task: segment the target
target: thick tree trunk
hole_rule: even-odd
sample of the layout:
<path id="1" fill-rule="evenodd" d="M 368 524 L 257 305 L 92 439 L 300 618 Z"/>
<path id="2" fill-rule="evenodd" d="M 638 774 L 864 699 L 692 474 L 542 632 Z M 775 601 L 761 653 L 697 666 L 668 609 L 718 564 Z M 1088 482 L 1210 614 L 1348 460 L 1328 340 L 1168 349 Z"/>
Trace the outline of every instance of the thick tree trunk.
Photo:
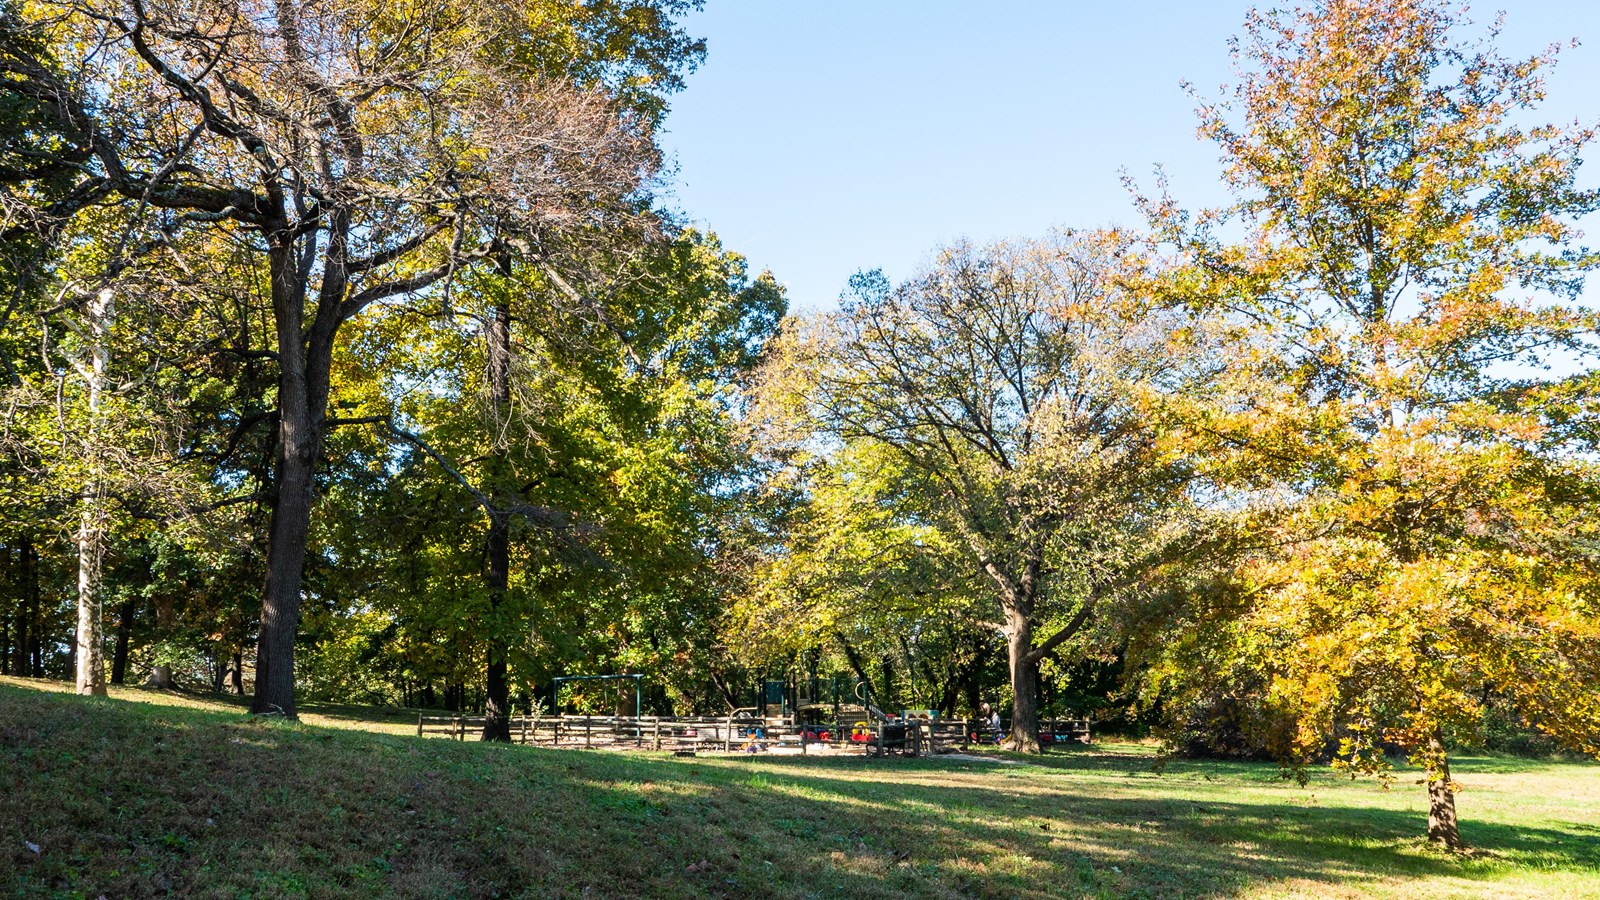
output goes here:
<path id="1" fill-rule="evenodd" d="M 78 611 L 75 652 L 75 687 L 77 693 L 83 695 L 107 696 L 104 652 L 103 617 L 99 568 L 103 557 L 103 531 L 88 519 L 92 514 L 87 512 L 79 534 Z"/>
<path id="2" fill-rule="evenodd" d="M 1038 739 L 1037 687 L 1038 662 L 1032 659 L 1033 643 L 1033 625 L 1027 614 L 1011 608 L 1007 611 L 1006 634 L 1008 644 L 1010 680 L 1013 691 L 1013 702 L 1010 737 L 1005 741 L 1005 747 L 1019 752 L 1036 753 L 1040 751 Z"/>
<path id="3" fill-rule="evenodd" d="M 322 452 L 334 337 L 341 315 L 337 308 L 344 296 L 343 247 L 345 224 L 332 230 L 317 315 L 308 332 L 302 328 L 305 296 L 296 265 L 296 255 L 287 225 L 271 234 L 269 252 L 279 368 L 278 431 L 274 464 L 274 489 L 251 712 L 296 718 L 294 695 L 294 648 L 300 613 L 303 571 L 314 500 L 316 467 Z"/>
<path id="4" fill-rule="evenodd" d="M 1431 762 L 1427 770 L 1427 782 L 1429 798 L 1429 811 L 1427 831 L 1428 840 L 1453 852 L 1465 851 L 1466 846 L 1460 837 L 1453 789 L 1447 755 L 1441 739 L 1436 735 L 1430 739 L 1429 746 Z"/>
<path id="5" fill-rule="evenodd" d="M 86 446 L 88 469 L 81 495 L 80 521 L 77 536 L 78 562 L 78 621 L 76 635 L 76 692 L 84 695 L 105 696 L 107 692 L 104 652 L 102 578 L 102 566 L 105 547 L 106 503 L 101 458 L 101 408 L 110 357 L 109 332 L 113 317 L 113 296 L 108 288 L 87 303 L 90 360 L 87 366 L 80 369 L 86 377 L 88 422 Z"/>
<path id="6" fill-rule="evenodd" d="M 507 681 L 507 630 L 499 619 L 503 614 L 509 582 L 509 520 L 499 512 L 503 465 L 492 457 L 487 469 L 492 482 L 487 492 L 496 508 L 490 515 L 486 554 L 490 611 L 485 688 L 485 725 L 481 736 L 484 741 L 510 742 L 510 720 L 509 685 Z M 502 303 L 496 305 L 487 333 L 487 369 L 492 428 L 502 428 L 509 414 L 511 353 L 509 305 Z"/>
<path id="7" fill-rule="evenodd" d="M 111 683 L 115 685 L 123 685 L 125 680 L 132 623 L 136 608 L 136 601 L 130 597 L 119 607 L 116 639 L 111 674 Z"/>
<path id="8" fill-rule="evenodd" d="M 510 741 L 510 718 L 509 685 L 507 679 L 507 649 L 502 626 L 497 617 L 502 614 L 509 573 L 509 528 L 504 516 L 495 515 L 490 525 L 488 544 L 488 583 L 491 600 L 491 606 L 485 689 L 485 724 L 481 740 L 490 741 Z"/>
<path id="9" fill-rule="evenodd" d="M 320 449 L 320 429 L 301 411 L 292 415 L 286 409 L 281 418 L 281 433 L 275 468 L 276 498 L 270 520 L 265 583 L 257 655 L 255 689 L 251 712 L 258 714 L 276 713 L 294 719 L 294 647 L 301 601 L 301 585 L 311 514 L 315 462 Z M 303 391 L 302 379 L 285 373 L 279 396 Z"/>
<path id="10" fill-rule="evenodd" d="M 170 595 L 160 594 L 155 599 L 157 632 L 161 641 L 170 640 L 175 624 L 175 613 L 174 602 Z M 145 683 L 146 687 L 164 690 L 174 689 L 174 681 L 170 665 L 157 663 Z"/>

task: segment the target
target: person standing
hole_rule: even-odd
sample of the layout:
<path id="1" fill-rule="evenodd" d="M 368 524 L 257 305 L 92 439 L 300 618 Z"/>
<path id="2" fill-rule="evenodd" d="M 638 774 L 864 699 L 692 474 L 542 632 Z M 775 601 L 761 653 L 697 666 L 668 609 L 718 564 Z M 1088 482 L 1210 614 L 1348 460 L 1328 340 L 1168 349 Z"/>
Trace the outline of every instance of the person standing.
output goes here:
<path id="1" fill-rule="evenodd" d="M 998 712 L 987 703 L 982 703 L 980 710 L 985 727 L 997 745 L 1000 741 L 1002 733 L 1001 722 Z"/>

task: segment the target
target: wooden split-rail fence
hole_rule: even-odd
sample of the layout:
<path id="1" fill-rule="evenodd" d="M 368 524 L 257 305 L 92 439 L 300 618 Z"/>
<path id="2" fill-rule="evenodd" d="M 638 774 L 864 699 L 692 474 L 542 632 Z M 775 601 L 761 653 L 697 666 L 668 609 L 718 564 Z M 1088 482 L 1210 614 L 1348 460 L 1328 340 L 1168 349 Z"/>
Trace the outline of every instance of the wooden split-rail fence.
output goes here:
<path id="1" fill-rule="evenodd" d="M 642 717 L 561 715 L 513 717 L 509 728 L 514 743 L 553 748 L 584 749 L 637 749 L 683 753 L 826 752 L 855 751 L 875 755 L 898 754 L 916 756 L 946 752 L 993 740 L 976 720 L 893 719 L 851 724 L 797 724 L 787 717 Z M 475 741 L 481 734 L 486 720 L 481 716 L 418 716 L 417 735 Z M 1048 720 L 1040 724 L 1041 744 L 1091 741 L 1087 720 Z"/>

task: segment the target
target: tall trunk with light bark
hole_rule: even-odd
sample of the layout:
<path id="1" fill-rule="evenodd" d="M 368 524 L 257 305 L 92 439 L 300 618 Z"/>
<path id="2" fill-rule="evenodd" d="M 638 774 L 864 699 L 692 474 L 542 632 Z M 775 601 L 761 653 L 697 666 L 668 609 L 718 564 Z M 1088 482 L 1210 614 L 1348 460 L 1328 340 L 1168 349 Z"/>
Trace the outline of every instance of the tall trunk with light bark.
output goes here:
<path id="1" fill-rule="evenodd" d="M 509 522 L 501 501 L 503 462 L 493 453 L 486 469 L 491 482 L 486 493 L 491 499 L 487 545 L 487 584 L 491 607 L 487 635 L 488 650 L 485 689 L 485 722 L 481 740 L 510 742 L 510 706 L 507 676 L 507 642 L 500 618 L 509 586 Z M 509 306 L 503 302 L 495 305 L 487 332 L 487 374 L 492 429 L 503 427 L 509 413 L 511 350 Z"/>
<path id="2" fill-rule="evenodd" d="M 23 620 L 26 627 L 25 633 L 19 633 L 19 672 L 37 678 L 44 677 L 43 647 L 42 632 L 44 628 L 41 611 L 41 594 L 38 569 L 39 561 L 37 549 L 30 536 L 24 536 L 21 543 L 24 585 L 23 596 L 26 610 Z"/>
<path id="3" fill-rule="evenodd" d="M 113 295 L 108 288 L 87 300 L 87 322 L 88 360 L 78 367 L 86 382 L 88 423 L 85 453 L 88 467 L 80 497 L 80 521 L 76 538 L 78 554 L 78 604 L 75 687 L 78 694 L 104 696 L 107 692 L 104 651 L 102 586 L 107 515 L 101 442 L 101 410 L 110 358 L 110 331 L 114 317 Z"/>
<path id="4" fill-rule="evenodd" d="M 17 549 L 17 567 L 18 603 L 14 621 L 12 640 L 13 648 L 11 673 L 25 677 L 33 674 L 30 659 L 30 639 L 33 617 L 30 601 L 30 568 L 31 542 L 25 535 L 19 542 Z"/>

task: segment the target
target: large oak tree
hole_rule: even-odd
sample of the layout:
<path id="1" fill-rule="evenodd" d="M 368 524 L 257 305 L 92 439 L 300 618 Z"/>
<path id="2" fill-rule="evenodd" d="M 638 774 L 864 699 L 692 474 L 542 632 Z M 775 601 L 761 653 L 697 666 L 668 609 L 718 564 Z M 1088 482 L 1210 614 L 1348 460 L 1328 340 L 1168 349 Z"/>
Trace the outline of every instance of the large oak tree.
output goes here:
<path id="1" fill-rule="evenodd" d="M 652 131 L 660 109 L 652 81 L 669 84 L 700 49 L 673 24 L 688 2 L 575 4 L 529 0 L 508 5 L 284 2 L 68 0 L 27 4 L 0 29 L 0 89 L 44 109 L 75 180 L 62 201 L 40 210 L 38 228 L 97 204 L 128 206 L 169 236 L 193 229 L 214 229 L 252 256 L 274 324 L 276 448 L 254 711 L 294 714 L 294 642 L 315 480 L 328 422 L 331 361 L 340 327 L 372 304 L 429 291 L 483 259 L 516 251 L 552 267 L 582 244 L 638 239 L 652 230 L 644 196 L 659 162 Z M 25 181 L 31 173 L 8 169 L 10 180 Z M 617 60 L 617 46 L 639 49 Z"/>
<path id="2" fill-rule="evenodd" d="M 1159 308 L 1119 289 L 1122 241 L 1112 234 L 1062 233 L 1049 239 L 983 248 L 960 244 L 939 254 L 924 272 L 896 287 L 876 275 L 858 276 L 838 312 L 792 328 L 787 353 L 774 364 L 764 389 L 772 398 L 790 398 L 790 411 L 821 441 L 865 442 L 887 448 L 900 466 L 899 482 L 916 484 L 928 523 L 940 529 L 989 588 L 1007 644 L 1013 701 L 1010 743 L 1021 750 L 1038 751 L 1036 685 L 1041 661 L 1083 632 L 1110 597 L 1139 581 L 1184 545 L 1188 471 L 1164 446 L 1159 399 L 1189 376 L 1183 340 L 1175 340 L 1184 314 Z"/>

